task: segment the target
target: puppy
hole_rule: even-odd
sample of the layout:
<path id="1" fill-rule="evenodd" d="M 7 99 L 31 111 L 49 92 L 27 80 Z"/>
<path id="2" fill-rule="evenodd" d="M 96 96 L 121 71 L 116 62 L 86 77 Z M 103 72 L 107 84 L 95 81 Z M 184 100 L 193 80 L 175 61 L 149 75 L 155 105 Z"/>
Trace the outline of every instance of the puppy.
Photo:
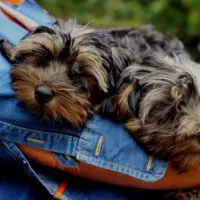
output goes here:
<path id="1" fill-rule="evenodd" d="M 12 72 L 13 86 L 19 99 L 26 104 L 31 111 L 38 114 L 42 117 L 57 120 L 64 118 L 74 127 L 79 128 L 86 122 L 89 114 L 93 112 L 94 105 L 98 105 L 98 111 L 105 114 L 114 116 L 121 120 L 137 140 L 141 144 L 151 153 L 155 156 L 171 160 L 179 170 L 186 170 L 192 167 L 197 167 L 200 163 L 200 144 L 199 140 L 200 130 L 200 77 L 199 79 L 200 69 L 199 65 L 193 62 L 180 41 L 173 39 L 169 39 L 159 32 L 148 26 L 136 29 L 106 30 L 98 30 L 77 24 L 72 20 L 65 22 L 59 20 L 51 27 L 38 27 L 22 39 L 18 46 L 7 49 L 5 44 L 0 46 L 8 54 L 13 64 Z"/>

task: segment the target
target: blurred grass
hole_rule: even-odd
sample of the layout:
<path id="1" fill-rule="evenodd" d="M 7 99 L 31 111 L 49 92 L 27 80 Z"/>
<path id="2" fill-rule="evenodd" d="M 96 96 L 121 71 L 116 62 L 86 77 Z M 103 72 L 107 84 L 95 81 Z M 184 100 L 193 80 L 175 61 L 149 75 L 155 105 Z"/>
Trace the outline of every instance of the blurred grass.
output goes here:
<path id="1" fill-rule="evenodd" d="M 199 61 L 200 59 L 200 38 L 199 40 L 200 32 L 200 0 L 36 0 L 40 5 L 52 15 L 64 19 L 71 17 L 76 17 L 79 23 L 89 23 L 95 27 L 135 27 L 139 26 L 143 24 L 152 24 L 158 29 L 168 35 L 177 37 L 183 41 L 186 47 L 196 60 Z"/>

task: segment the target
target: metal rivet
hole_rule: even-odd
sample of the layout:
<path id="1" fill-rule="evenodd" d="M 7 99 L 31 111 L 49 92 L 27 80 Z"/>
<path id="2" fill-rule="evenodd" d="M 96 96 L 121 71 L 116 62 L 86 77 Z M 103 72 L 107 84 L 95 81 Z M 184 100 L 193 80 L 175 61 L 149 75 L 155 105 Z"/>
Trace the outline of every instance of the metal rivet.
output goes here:
<path id="1" fill-rule="evenodd" d="M 28 161 L 24 160 L 21 162 L 25 165 L 28 163 L 26 162 Z"/>

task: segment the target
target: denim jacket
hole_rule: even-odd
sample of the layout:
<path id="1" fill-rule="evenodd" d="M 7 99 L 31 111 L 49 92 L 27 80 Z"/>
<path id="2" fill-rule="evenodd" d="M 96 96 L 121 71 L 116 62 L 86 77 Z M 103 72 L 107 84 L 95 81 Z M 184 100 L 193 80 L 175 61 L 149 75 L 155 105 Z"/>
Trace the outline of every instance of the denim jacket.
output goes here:
<path id="1" fill-rule="evenodd" d="M 2 159 L 6 159 L 6 155 L 10 156 L 22 167 L 24 171 L 47 189 L 52 196 L 60 183 L 57 179 L 38 167 L 34 168 L 15 144 L 26 144 L 30 146 L 48 150 L 54 153 L 61 164 L 65 166 L 75 167 L 79 161 L 102 168 L 112 170 L 142 180 L 152 182 L 159 180 L 164 176 L 167 165 L 165 161 L 160 160 L 149 155 L 140 147 L 129 133 L 125 129 L 122 124 L 116 123 L 110 119 L 99 115 L 92 117 L 82 129 L 78 130 L 72 129 L 67 122 L 63 122 L 51 123 L 40 119 L 28 111 L 25 105 L 17 99 L 11 85 L 10 71 L 11 67 L 10 63 L 0 54 L 0 144 L 0 149 L 4 149 L 5 154 L 0 154 Z M 9 9 L 30 20 L 37 24 L 48 25 L 54 21 L 32 0 L 28 0 L 19 6 L 15 6 L 0 2 L 0 7 L 3 6 L 4 10 Z M 8 19 L 0 12 L 0 37 L 8 39 L 11 43 L 16 44 L 28 31 Z M 86 196 L 78 198 L 77 193 L 78 188 L 72 188 L 65 192 L 61 199 L 92 199 Z M 123 199 L 115 197 L 106 199 Z M 79 190 L 79 195 L 82 195 Z"/>

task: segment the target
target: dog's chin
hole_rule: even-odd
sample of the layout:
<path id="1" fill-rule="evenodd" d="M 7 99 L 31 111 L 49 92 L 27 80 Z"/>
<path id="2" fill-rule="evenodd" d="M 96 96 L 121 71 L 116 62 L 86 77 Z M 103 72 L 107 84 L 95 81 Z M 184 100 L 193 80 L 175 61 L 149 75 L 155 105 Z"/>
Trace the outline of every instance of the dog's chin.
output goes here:
<path id="1" fill-rule="evenodd" d="M 56 122 L 59 121 L 64 120 L 68 121 L 70 125 L 74 128 L 79 128 L 83 126 L 86 122 L 88 118 L 88 115 L 90 107 L 90 103 L 83 100 L 80 104 L 80 102 L 75 105 L 76 104 L 69 103 L 69 100 L 66 100 L 64 105 L 64 99 L 62 104 L 58 98 L 56 100 L 56 98 L 50 102 L 44 105 L 41 105 L 37 103 L 38 102 L 33 100 L 33 103 L 30 104 L 30 99 L 27 101 L 23 99 L 18 96 L 18 98 L 22 100 L 26 105 L 29 110 L 33 113 L 37 114 L 40 118 L 44 119 L 49 120 L 52 122 Z"/>
<path id="2" fill-rule="evenodd" d="M 86 122 L 87 121 L 90 108 L 90 104 L 87 100 L 87 99 L 82 98 L 81 101 L 73 102 L 76 101 L 76 100 L 72 98 L 68 99 L 62 99 L 58 97 L 55 98 L 45 105 L 42 106 L 41 113 L 39 113 L 40 116 L 44 118 L 52 119 L 53 121 L 64 120 L 68 121 L 74 129 L 75 128 L 81 128 Z M 36 110 L 37 113 L 38 109 L 38 107 Z M 41 109 L 41 104 L 40 107 Z"/>
<path id="3" fill-rule="evenodd" d="M 56 94 L 48 103 L 42 104 L 38 103 L 38 102 L 35 97 L 34 91 L 35 93 L 35 91 L 34 87 L 30 84 L 24 83 L 18 83 L 18 81 L 17 81 L 13 83 L 13 86 L 16 91 L 16 95 L 19 100 L 22 101 L 31 112 L 38 115 L 40 118 L 49 120 L 53 122 L 64 120 L 68 121 L 73 128 L 79 128 L 85 124 L 87 120 L 88 116 L 88 114 L 91 108 L 91 104 L 86 94 L 81 94 L 75 91 L 76 90 L 65 89 L 63 88 L 56 92 Z"/>

